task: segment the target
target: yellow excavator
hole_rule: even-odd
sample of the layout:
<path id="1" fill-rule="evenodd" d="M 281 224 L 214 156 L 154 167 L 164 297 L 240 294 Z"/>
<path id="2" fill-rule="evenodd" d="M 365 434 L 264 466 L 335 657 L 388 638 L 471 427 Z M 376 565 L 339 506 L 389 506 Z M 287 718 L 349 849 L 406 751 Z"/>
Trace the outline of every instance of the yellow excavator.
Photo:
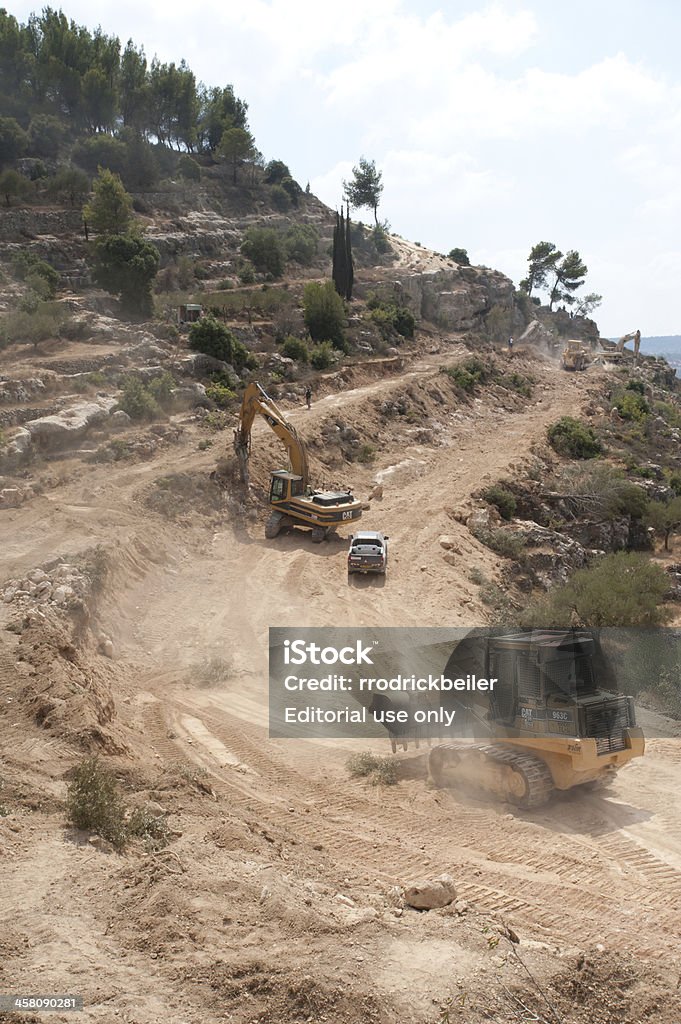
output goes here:
<path id="1" fill-rule="evenodd" d="M 253 381 L 244 391 L 238 427 L 234 432 L 234 448 L 239 463 L 242 482 L 248 483 L 248 463 L 251 446 L 251 431 L 256 415 L 261 415 L 286 448 L 289 460 L 289 469 L 272 471 L 269 498 L 271 510 L 265 529 L 265 538 L 272 539 L 284 528 L 298 525 L 311 528 L 313 542 L 321 542 L 335 527 L 360 519 L 362 512 L 361 502 L 348 491 L 318 491 L 310 488 L 308 462 L 304 444 L 296 430 L 260 385 Z"/>
<path id="2" fill-rule="evenodd" d="M 400 696 L 374 698 L 369 711 L 385 713 L 387 704 L 436 713 L 436 704 L 454 714 L 450 741 L 434 746 L 429 755 L 429 774 L 437 786 L 463 786 L 529 809 L 543 805 L 554 790 L 568 790 L 577 786 L 596 787 L 610 780 L 621 766 L 645 752 L 644 732 L 637 726 L 633 698 L 617 692 L 614 670 L 602 647 L 598 631 L 550 629 L 491 634 L 488 630 L 474 630 L 459 642 L 449 656 L 442 676 L 451 680 L 476 678 L 495 681 L 493 689 L 478 691 L 411 695 L 406 703 Z M 394 734 L 387 725 L 393 752 L 399 742 L 407 750 L 408 740 L 431 739 L 432 731 Z M 441 652 L 435 650 L 424 657 L 441 665 Z M 442 737 L 441 726 L 435 725 L 435 733 Z"/>
<path id="3" fill-rule="evenodd" d="M 617 344 L 617 351 L 622 353 L 627 342 L 633 340 L 634 344 L 634 355 L 636 359 L 639 354 L 641 336 L 641 332 L 637 328 L 637 330 L 626 334 L 620 338 Z"/>

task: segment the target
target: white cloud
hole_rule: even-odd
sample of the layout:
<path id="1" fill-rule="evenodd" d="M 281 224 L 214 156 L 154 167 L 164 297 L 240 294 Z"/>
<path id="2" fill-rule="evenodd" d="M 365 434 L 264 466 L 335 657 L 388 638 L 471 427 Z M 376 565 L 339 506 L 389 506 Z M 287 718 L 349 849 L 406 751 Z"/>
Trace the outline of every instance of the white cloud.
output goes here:
<path id="1" fill-rule="evenodd" d="M 613 33 L 610 18 L 594 4 L 587 28 L 548 0 L 513 0 L 484 4 L 464 15 L 456 3 L 420 5 L 419 0 L 233 0 L 221 6 L 213 0 L 153 0 L 142 6 L 131 0 L 100 0 L 95 10 L 84 0 L 69 0 L 67 16 L 143 44 L 148 55 L 177 61 L 184 56 L 199 78 L 210 84 L 233 83 L 238 94 L 248 101 L 257 143 L 267 156 L 279 156 L 332 207 L 340 201 L 343 182 L 362 153 L 375 161 L 384 174 L 385 191 L 379 214 L 391 220 L 394 229 L 443 251 L 460 244 L 483 262 L 522 278 L 528 249 L 542 237 L 589 255 L 587 289 L 604 293 L 603 316 L 610 334 L 625 329 L 637 310 L 649 297 L 659 319 L 648 333 L 681 331 L 675 300 L 681 255 L 676 236 L 681 204 L 681 83 L 674 59 L 658 64 L 656 55 L 668 56 L 663 36 L 675 18 L 660 19 L 660 34 L 645 32 L 650 13 L 633 5 Z M 32 0 L 16 0 L 12 10 L 24 22 L 35 5 Z M 641 47 L 636 28 L 648 39 Z"/>

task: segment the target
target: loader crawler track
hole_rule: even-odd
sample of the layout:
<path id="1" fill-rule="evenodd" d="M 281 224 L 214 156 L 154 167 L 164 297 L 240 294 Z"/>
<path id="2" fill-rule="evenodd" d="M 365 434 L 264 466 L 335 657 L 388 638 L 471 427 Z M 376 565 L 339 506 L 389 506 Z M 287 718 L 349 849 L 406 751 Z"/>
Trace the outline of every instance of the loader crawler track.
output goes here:
<path id="1" fill-rule="evenodd" d="M 468 767 L 477 763 L 480 767 L 480 782 L 472 783 L 474 787 L 498 796 L 522 808 L 533 809 L 546 803 L 554 787 L 552 777 L 548 768 L 539 758 L 499 745 L 475 745 L 453 742 L 439 745 L 431 753 L 429 759 L 429 770 L 437 785 L 447 785 L 456 784 L 456 768 L 467 762 Z M 506 775 L 509 785 L 486 784 L 482 768 L 486 761 L 510 769 L 511 776 Z M 471 779 L 463 770 L 460 775 L 462 783 L 471 783 Z"/>

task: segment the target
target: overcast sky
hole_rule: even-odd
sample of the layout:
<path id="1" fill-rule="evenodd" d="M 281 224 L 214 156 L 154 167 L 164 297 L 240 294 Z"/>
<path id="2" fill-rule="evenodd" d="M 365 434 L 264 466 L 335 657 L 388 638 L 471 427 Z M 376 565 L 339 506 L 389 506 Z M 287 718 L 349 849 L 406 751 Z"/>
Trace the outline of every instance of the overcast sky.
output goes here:
<path id="1" fill-rule="evenodd" d="M 615 337 L 639 327 L 645 336 L 681 333 L 677 296 L 681 279 L 681 76 L 679 57 L 681 6 L 676 0 L 533 0 L 490 4 L 404 0 L 151 0 L 141 4 L 130 0 L 73 0 L 61 8 L 76 21 L 134 41 L 166 61 L 186 59 L 198 78 L 211 86 L 232 83 L 237 94 L 248 102 L 251 127 L 264 157 L 284 159 L 297 179 L 332 207 L 340 201 L 343 180 L 361 155 L 375 160 L 386 185 L 379 213 L 400 235 L 445 253 L 455 246 L 467 248 L 472 261 L 501 269 L 517 283 L 525 274 L 528 251 L 537 240 L 553 241 L 561 250 L 578 249 L 590 269 L 585 289 L 605 296 L 597 317 L 603 335 Z M 38 4 L 7 2 L 6 7 L 23 22 Z"/>

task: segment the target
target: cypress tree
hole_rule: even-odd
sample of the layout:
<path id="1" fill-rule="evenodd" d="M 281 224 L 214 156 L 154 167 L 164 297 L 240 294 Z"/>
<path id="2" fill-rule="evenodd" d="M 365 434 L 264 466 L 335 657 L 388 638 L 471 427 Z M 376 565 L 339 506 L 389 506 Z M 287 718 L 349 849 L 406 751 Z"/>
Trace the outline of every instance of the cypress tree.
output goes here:
<path id="1" fill-rule="evenodd" d="M 347 301 L 351 300 L 354 280 L 354 265 L 352 253 L 349 208 L 349 203 L 347 207 L 346 230 L 346 236 L 344 241 L 345 247 L 347 272 L 345 297 Z"/>
<path id="2" fill-rule="evenodd" d="M 339 295 L 344 298 L 347 290 L 347 261 L 346 254 L 344 220 L 342 210 L 340 215 L 336 210 L 336 224 L 334 229 L 333 242 L 333 262 L 332 277 L 335 288 Z"/>

